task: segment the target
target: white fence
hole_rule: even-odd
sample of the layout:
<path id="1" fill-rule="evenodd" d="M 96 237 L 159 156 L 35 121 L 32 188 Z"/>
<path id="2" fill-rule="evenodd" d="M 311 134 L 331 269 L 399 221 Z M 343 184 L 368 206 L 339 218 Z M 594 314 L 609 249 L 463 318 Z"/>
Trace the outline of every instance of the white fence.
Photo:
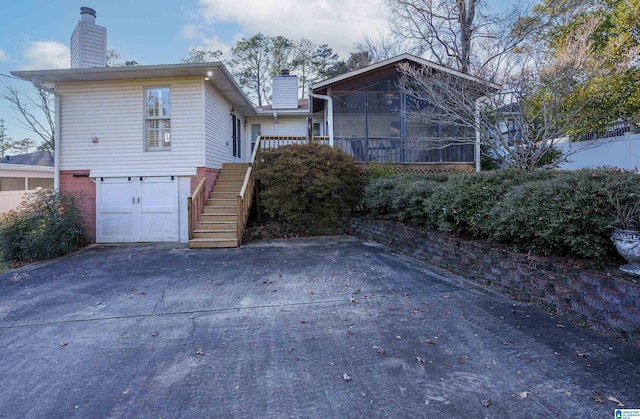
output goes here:
<path id="1" fill-rule="evenodd" d="M 29 191 L 19 190 L 21 191 L 0 191 L 0 214 L 2 214 L 18 207 L 23 200 L 26 195 L 37 192 L 33 190 Z"/>
<path id="2" fill-rule="evenodd" d="M 607 166 L 615 167 L 630 170 L 634 170 L 640 167 L 640 134 L 626 134 L 619 137 L 569 143 L 565 142 L 557 144 L 557 148 L 565 153 L 572 153 L 568 158 L 569 161 L 561 165 L 560 168 L 570 170 L 590 167 Z"/>

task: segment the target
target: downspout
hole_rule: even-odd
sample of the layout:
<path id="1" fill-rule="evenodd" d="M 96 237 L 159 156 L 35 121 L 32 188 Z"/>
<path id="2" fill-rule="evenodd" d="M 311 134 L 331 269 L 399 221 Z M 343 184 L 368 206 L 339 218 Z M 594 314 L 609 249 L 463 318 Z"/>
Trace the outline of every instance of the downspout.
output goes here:
<path id="1" fill-rule="evenodd" d="M 481 146 L 480 123 L 480 116 L 479 103 L 487 99 L 485 95 L 475 100 L 475 109 L 474 113 L 475 125 L 475 171 L 480 173 L 481 167 Z"/>
<path id="2" fill-rule="evenodd" d="M 333 102 L 331 97 L 326 95 L 315 94 L 310 89 L 309 93 L 310 97 L 321 99 L 327 101 L 327 116 L 328 128 L 329 144 L 332 148 L 334 144 L 333 127 Z"/>
<path id="3" fill-rule="evenodd" d="M 54 123 L 54 190 L 59 190 L 60 186 L 60 145 L 61 141 L 60 134 L 60 123 L 61 119 L 60 104 L 60 95 L 55 89 L 43 87 L 40 81 L 34 79 L 30 82 L 38 89 L 42 89 L 54 95 L 54 114 L 55 118 Z"/>

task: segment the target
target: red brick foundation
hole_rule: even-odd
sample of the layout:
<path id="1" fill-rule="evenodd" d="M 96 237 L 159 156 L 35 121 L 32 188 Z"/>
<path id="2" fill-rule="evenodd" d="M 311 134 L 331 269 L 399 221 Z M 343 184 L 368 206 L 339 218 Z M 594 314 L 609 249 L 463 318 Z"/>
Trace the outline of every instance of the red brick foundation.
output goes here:
<path id="1" fill-rule="evenodd" d="M 82 215 L 87 232 L 88 238 L 91 243 L 94 243 L 96 239 L 96 189 L 95 184 L 89 179 L 89 170 L 77 170 L 75 171 L 60 171 L 60 190 L 66 192 L 81 194 L 83 198 L 80 210 Z"/>
<path id="2" fill-rule="evenodd" d="M 191 193 L 193 193 L 199 182 L 202 177 L 206 177 L 207 178 L 205 186 L 205 190 L 208 194 L 211 190 L 217 178 L 220 169 L 214 169 L 202 167 L 197 168 L 197 173 L 196 177 L 191 178 Z"/>

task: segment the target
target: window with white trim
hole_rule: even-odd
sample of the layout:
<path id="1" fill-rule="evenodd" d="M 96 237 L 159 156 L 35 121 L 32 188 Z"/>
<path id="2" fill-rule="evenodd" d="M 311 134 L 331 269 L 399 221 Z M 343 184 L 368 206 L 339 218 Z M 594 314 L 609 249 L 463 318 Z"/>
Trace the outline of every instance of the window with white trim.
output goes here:
<path id="1" fill-rule="evenodd" d="M 145 90 L 145 148 L 147 151 L 154 150 L 169 150 L 171 146 L 171 92 L 169 87 L 147 87 Z"/>

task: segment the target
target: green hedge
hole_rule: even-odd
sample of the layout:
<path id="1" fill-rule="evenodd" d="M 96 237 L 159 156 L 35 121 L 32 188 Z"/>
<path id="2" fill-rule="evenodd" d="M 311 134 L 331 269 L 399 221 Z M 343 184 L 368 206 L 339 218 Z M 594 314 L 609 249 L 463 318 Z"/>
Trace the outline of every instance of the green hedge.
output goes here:
<path id="1" fill-rule="evenodd" d="M 532 173 L 510 169 L 480 173 L 451 175 L 446 182 L 438 182 L 429 177 L 394 175 L 375 180 L 365 189 L 365 202 L 373 217 L 410 223 L 416 225 L 486 239 L 505 244 L 517 250 L 539 254 L 588 258 L 601 263 L 610 263 L 618 258 L 609 237 L 612 225 L 616 222 L 615 198 L 618 190 L 623 190 L 625 196 L 640 197 L 640 175 L 608 169 L 569 171 L 542 170 Z"/>

